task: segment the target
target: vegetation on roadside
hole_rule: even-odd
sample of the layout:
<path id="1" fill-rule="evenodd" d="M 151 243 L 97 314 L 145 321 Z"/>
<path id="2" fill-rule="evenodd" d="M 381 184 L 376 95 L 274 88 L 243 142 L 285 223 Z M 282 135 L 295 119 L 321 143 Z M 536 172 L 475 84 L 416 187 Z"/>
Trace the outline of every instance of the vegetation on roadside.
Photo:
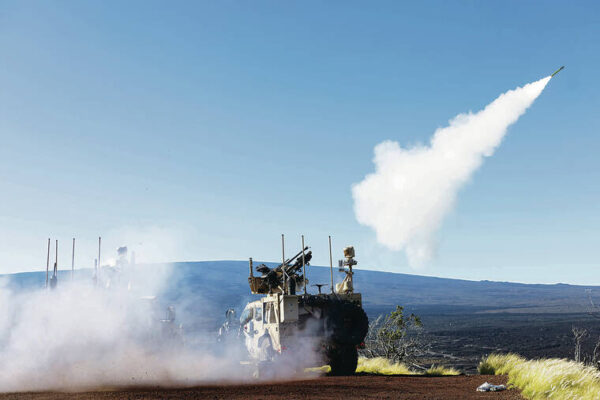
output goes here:
<path id="1" fill-rule="evenodd" d="M 455 369 L 450 367 L 438 366 L 433 365 L 428 369 L 424 372 L 424 375 L 429 376 L 444 376 L 459 375 L 462 373 L 461 372 Z"/>
<path id="2" fill-rule="evenodd" d="M 381 375 L 413 375 L 436 376 L 460 375 L 461 372 L 453 368 L 441 366 L 432 366 L 428 369 L 418 371 L 410 368 L 402 363 L 392 361 L 383 357 L 367 358 L 359 357 L 356 373 L 365 373 Z"/>
<path id="3" fill-rule="evenodd" d="M 362 373 L 378 375 L 412 375 L 435 376 L 443 376 L 460 375 L 461 372 L 453 368 L 441 366 L 433 366 L 426 370 L 416 371 L 406 366 L 405 364 L 391 361 L 382 357 L 371 358 L 359 357 L 356 373 Z M 330 367 L 326 365 L 321 367 L 307 368 L 305 370 L 306 372 L 325 373 L 330 373 Z"/>
<path id="4" fill-rule="evenodd" d="M 480 362 L 479 369 L 480 374 L 505 374 L 509 376 L 508 384 L 520 388 L 524 397 L 533 400 L 549 399 L 566 400 L 576 399 L 587 400 L 597 400 L 600 395 L 600 372 L 594 368 L 574 361 L 558 359 L 527 360 L 515 354 L 492 354 Z"/>
<path id="5" fill-rule="evenodd" d="M 386 315 L 381 315 L 370 324 L 368 334 L 365 340 L 365 347 L 361 349 L 356 372 L 385 375 L 419 375 L 432 376 L 459 375 L 460 372 L 452 368 L 432 365 L 428 370 L 416 364 L 418 357 L 424 355 L 428 349 L 428 343 L 423 337 L 423 325 L 419 316 L 414 314 L 406 315 L 403 306 L 396 306 L 395 310 Z M 408 365 L 416 367 L 411 369 Z"/>
<path id="6" fill-rule="evenodd" d="M 365 340 L 365 348 L 361 348 L 356 373 L 363 373 L 381 375 L 411 375 L 434 376 L 460 375 L 461 372 L 453 368 L 433 365 L 427 369 L 416 364 L 416 357 L 425 354 L 428 346 L 422 335 L 422 323 L 419 317 L 413 314 L 405 315 L 403 307 L 397 306 L 395 310 L 386 315 L 381 315 L 370 324 L 368 334 Z M 307 372 L 330 373 L 329 365 L 321 367 L 305 369 Z"/>
<path id="7" fill-rule="evenodd" d="M 428 348 L 427 342 L 423 337 L 423 325 L 419 316 L 414 314 L 406 315 L 402 306 L 396 306 L 396 309 L 386 315 L 381 315 L 370 323 L 364 349 L 360 349 L 360 355 L 367 358 L 383 358 L 389 360 L 394 363 L 405 363 L 414 364 L 418 356 L 424 355 Z"/>
<path id="8" fill-rule="evenodd" d="M 356 373 L 365 373 L 383 375 L 412 375 L 416 373 L 410 370 L 407 366 L 401 363 L 392 361 L 383 357 L 367 358 L 359 357 Z"/>
<path id="9" fill-rule="evenodd" d="M 433 366 L 427 370 L 415 371 L 402 363 L 394 362 L 382 357 L 371 358 L 359 357 L 356 373 L 364 373 L 378 375 L 412 375 L 435 376 L 441 376 L 460 375 L 461 372 L 455 369 L 442 366 Z M 330 373 L 330 369 L 328 365 L 320 367 L 306 369 L 307 372 Z"/>

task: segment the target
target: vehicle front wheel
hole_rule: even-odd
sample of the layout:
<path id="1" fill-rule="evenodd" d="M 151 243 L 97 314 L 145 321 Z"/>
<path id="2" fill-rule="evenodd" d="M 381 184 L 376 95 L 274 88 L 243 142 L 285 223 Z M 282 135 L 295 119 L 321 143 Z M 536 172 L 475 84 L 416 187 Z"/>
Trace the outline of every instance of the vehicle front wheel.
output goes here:
<path id="1" fill-rule="evenodd" d="M 358 353 L 355 346 L 343 346 L 331 352 L 329 359 L 329 364 L 331 368 L 330 375 L 337 376 L 344 376 L 353 375 L 356 371 L 358 360 Z"/>

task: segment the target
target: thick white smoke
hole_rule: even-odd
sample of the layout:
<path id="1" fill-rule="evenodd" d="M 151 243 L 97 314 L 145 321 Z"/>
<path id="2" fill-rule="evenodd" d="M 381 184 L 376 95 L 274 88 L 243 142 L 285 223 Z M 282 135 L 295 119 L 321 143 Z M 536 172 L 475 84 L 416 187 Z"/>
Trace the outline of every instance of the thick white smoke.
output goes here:
<path id="1" fill-rule="evenodd" d="M 380 243 L 393 250 L 404 250 L 412 267 L 421 265 L 432 257 L 435 247 L 435 235 L 445 216 L 452 207 L 458 191 L 480 165 L 485 157 L 491 156 L 504 137 L 508 127 L 520 117 L 541 93 L 551 78 L 547 77 L 502 94 L 478 113 L 458 114 L 446 127 L 436 130 L 429 145 L 403 148 L 395 141 L 385 141 L 375 146 L 375 172 L 366 176 L 362 182 L 353 185 L 354 208 L 357 221 L 374 229 Z"/>
<path id="2" fill-rule="evenodd" d="M 165 313 L 158 303 L 159 299 L 144 295 L 158 293 L 165 274 L 154 272 L 150 278 L 147 274 L 137 281 L 132 290 L 127 290 L 126 283 L 110 289 L 92 285 L 88 280 L 76 282 L 59 282 L 59 288 L 51 291 L 42 289 L 17 291 L 5 284 L 0 289 L 0 366 L 3 372 L 0 376 L 0 392 L 51 390 L 78 390 L 105 387 L 150 385 L 155 386 L 185 386 L 213 380 L 243 380 L 248 374 L 240 368 L 234 356 L 230 359 L 218 357 L 203 349 L 182 347 L 180 342 L 166 338 L 161 318 L 165 318 Z"/>
<path id="3" fill-rule="evenodd" d="M 171 265 L 156 265 L 151 268 L 132 265 L 118 274 L 104 266 L 100 271 L 95 285 L 90 272 L 82 271 L 73 283 L 65 275 L 55 290 L 18 288 L 8 277 L 0 277 L 0 392 L 42 391 L 47 390 L 74 391 L 121 387 L 144 386 L 182 387 L 216 382 L 220 384 L 253 381 L 253 367 L 239 362 L 249 358 L 240 338 L 231 337 L 230 343 L 218 347 L 216 341 L 216 326 L 197 326 L 194 332 L 179 329 L 179 323 L 203 324 L 207 317 L 222 316 L 226 305 L 216 305 L 207 298 L 193 296 L 177 287 L 181 299 L 176 302 L 177 321 L 171 325 L 163 299 L 168 287 L 169 277 L 177 273 Z M 301 354 L 289 351 L 287 359 L 283 360 L 272 375 L 280 379 L 298 378 L 293 367 L 298 359 L 308 362 L 320 362 L 315 353 Z"/>

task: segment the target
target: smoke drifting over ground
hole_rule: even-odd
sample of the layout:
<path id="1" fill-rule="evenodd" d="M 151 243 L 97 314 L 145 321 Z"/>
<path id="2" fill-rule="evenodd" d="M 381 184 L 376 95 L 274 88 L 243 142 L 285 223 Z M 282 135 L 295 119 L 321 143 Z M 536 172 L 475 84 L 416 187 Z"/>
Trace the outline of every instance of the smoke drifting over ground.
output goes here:
<path id="1" fill-rule="evenodd" d="M 169 265 L 148 269 L 131 268 L 109 276 L 110 268 L 104 267 L 95 286 L 92 281 L 91 272 L 78 274 L 81 279 L 73 282 L 63 278 L 56 289 L 15 290 L 7 277 L 0 285 L 0 392 L 52 390 L 67 390 L 71 391 L 122 386 L 189 386 L 209 382 L 239 382 L 252 380 L 252 369 L 239 363 L 248 356 L 242 346 L 232 346 L 216 349 L 216 334 L 214 326 L 207 326 L 202 334 L 186 334 L 179 330 L 179 324 L 209 313 L 222 315 L 222 309 L 208 306 L 197 301 L 191 308 L 184 295 L 176 310 L 184 310 L 195 315 L 189 317 L 178 312 L 175 324 L 168 323 L 167 304 L 161 303 L 161 295 L 173 271 Z M 292 377 L 289 373 L 281 378 Z"/>
<path id="2" fill-rule="evenodd" d="M 1 291 L 0 338 L 0 391 L 61 390 L 74 390 L 107 386 L 152 384 L 172 386 L 197 383 L 202 380 L 224 378 L 226 370 L 231 371 L 226 361 L 215 359 L 207 353 L 182 352 L 177 343 L 164 340 L 160 319 L 166 317 L 155 299 L 140 294 L 155 294 L 161 279 L 156 276 L 156 280 L 143 282 L 145 287 L 128 290 L 126 284 L 110 288 L 97 287 L 88 282 L 64 282 L 55 290 L 40 289 L 24 292 L 14 292 L 5 284 Z M 235 370 L 229 377 L 236 379 Z"/>
<path id="3" fill-rule="evenodd" d="M 395 141 L 385 141 L 376 146 L 374 152 L 375 172 L 366 176 L 363 181 L 353 186 L 354 210 L 358 222 L 375 229 L 378 242 L 393 250 L 405 250 L 411 266 L 418 266 L 431 259 L 435 249 L 435 235 L 447 213 L 451 210 L 459 190 L 482 163 L 484 158 L 491 156 L 504 137 L 508 127 L 520 117 L 541 93 L 551 78 L 547 77 L 504 93 L 479 112 L 460 114 L 451 120 L 448 126 L 436 130 L 428 145 L 403 148 Z"/>

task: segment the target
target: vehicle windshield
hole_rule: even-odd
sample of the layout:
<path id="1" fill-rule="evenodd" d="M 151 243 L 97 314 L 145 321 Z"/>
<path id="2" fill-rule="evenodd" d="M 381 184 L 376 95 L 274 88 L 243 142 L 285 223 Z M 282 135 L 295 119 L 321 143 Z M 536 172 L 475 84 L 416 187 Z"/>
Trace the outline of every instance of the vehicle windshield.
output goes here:
<path id="1" fill-rule="evenodd" d="M 240 324 L 244 324 L 251 320 L 253 316 L 253 308 L 248 308 L 244 310 L 240 317 Z"/>
<path id="2" fill-rule="evenodd" d="M 260 306 L 255 309 L 254 318 L 257 321 L 261 321 L 262 319 L 262 306 Z"/>

